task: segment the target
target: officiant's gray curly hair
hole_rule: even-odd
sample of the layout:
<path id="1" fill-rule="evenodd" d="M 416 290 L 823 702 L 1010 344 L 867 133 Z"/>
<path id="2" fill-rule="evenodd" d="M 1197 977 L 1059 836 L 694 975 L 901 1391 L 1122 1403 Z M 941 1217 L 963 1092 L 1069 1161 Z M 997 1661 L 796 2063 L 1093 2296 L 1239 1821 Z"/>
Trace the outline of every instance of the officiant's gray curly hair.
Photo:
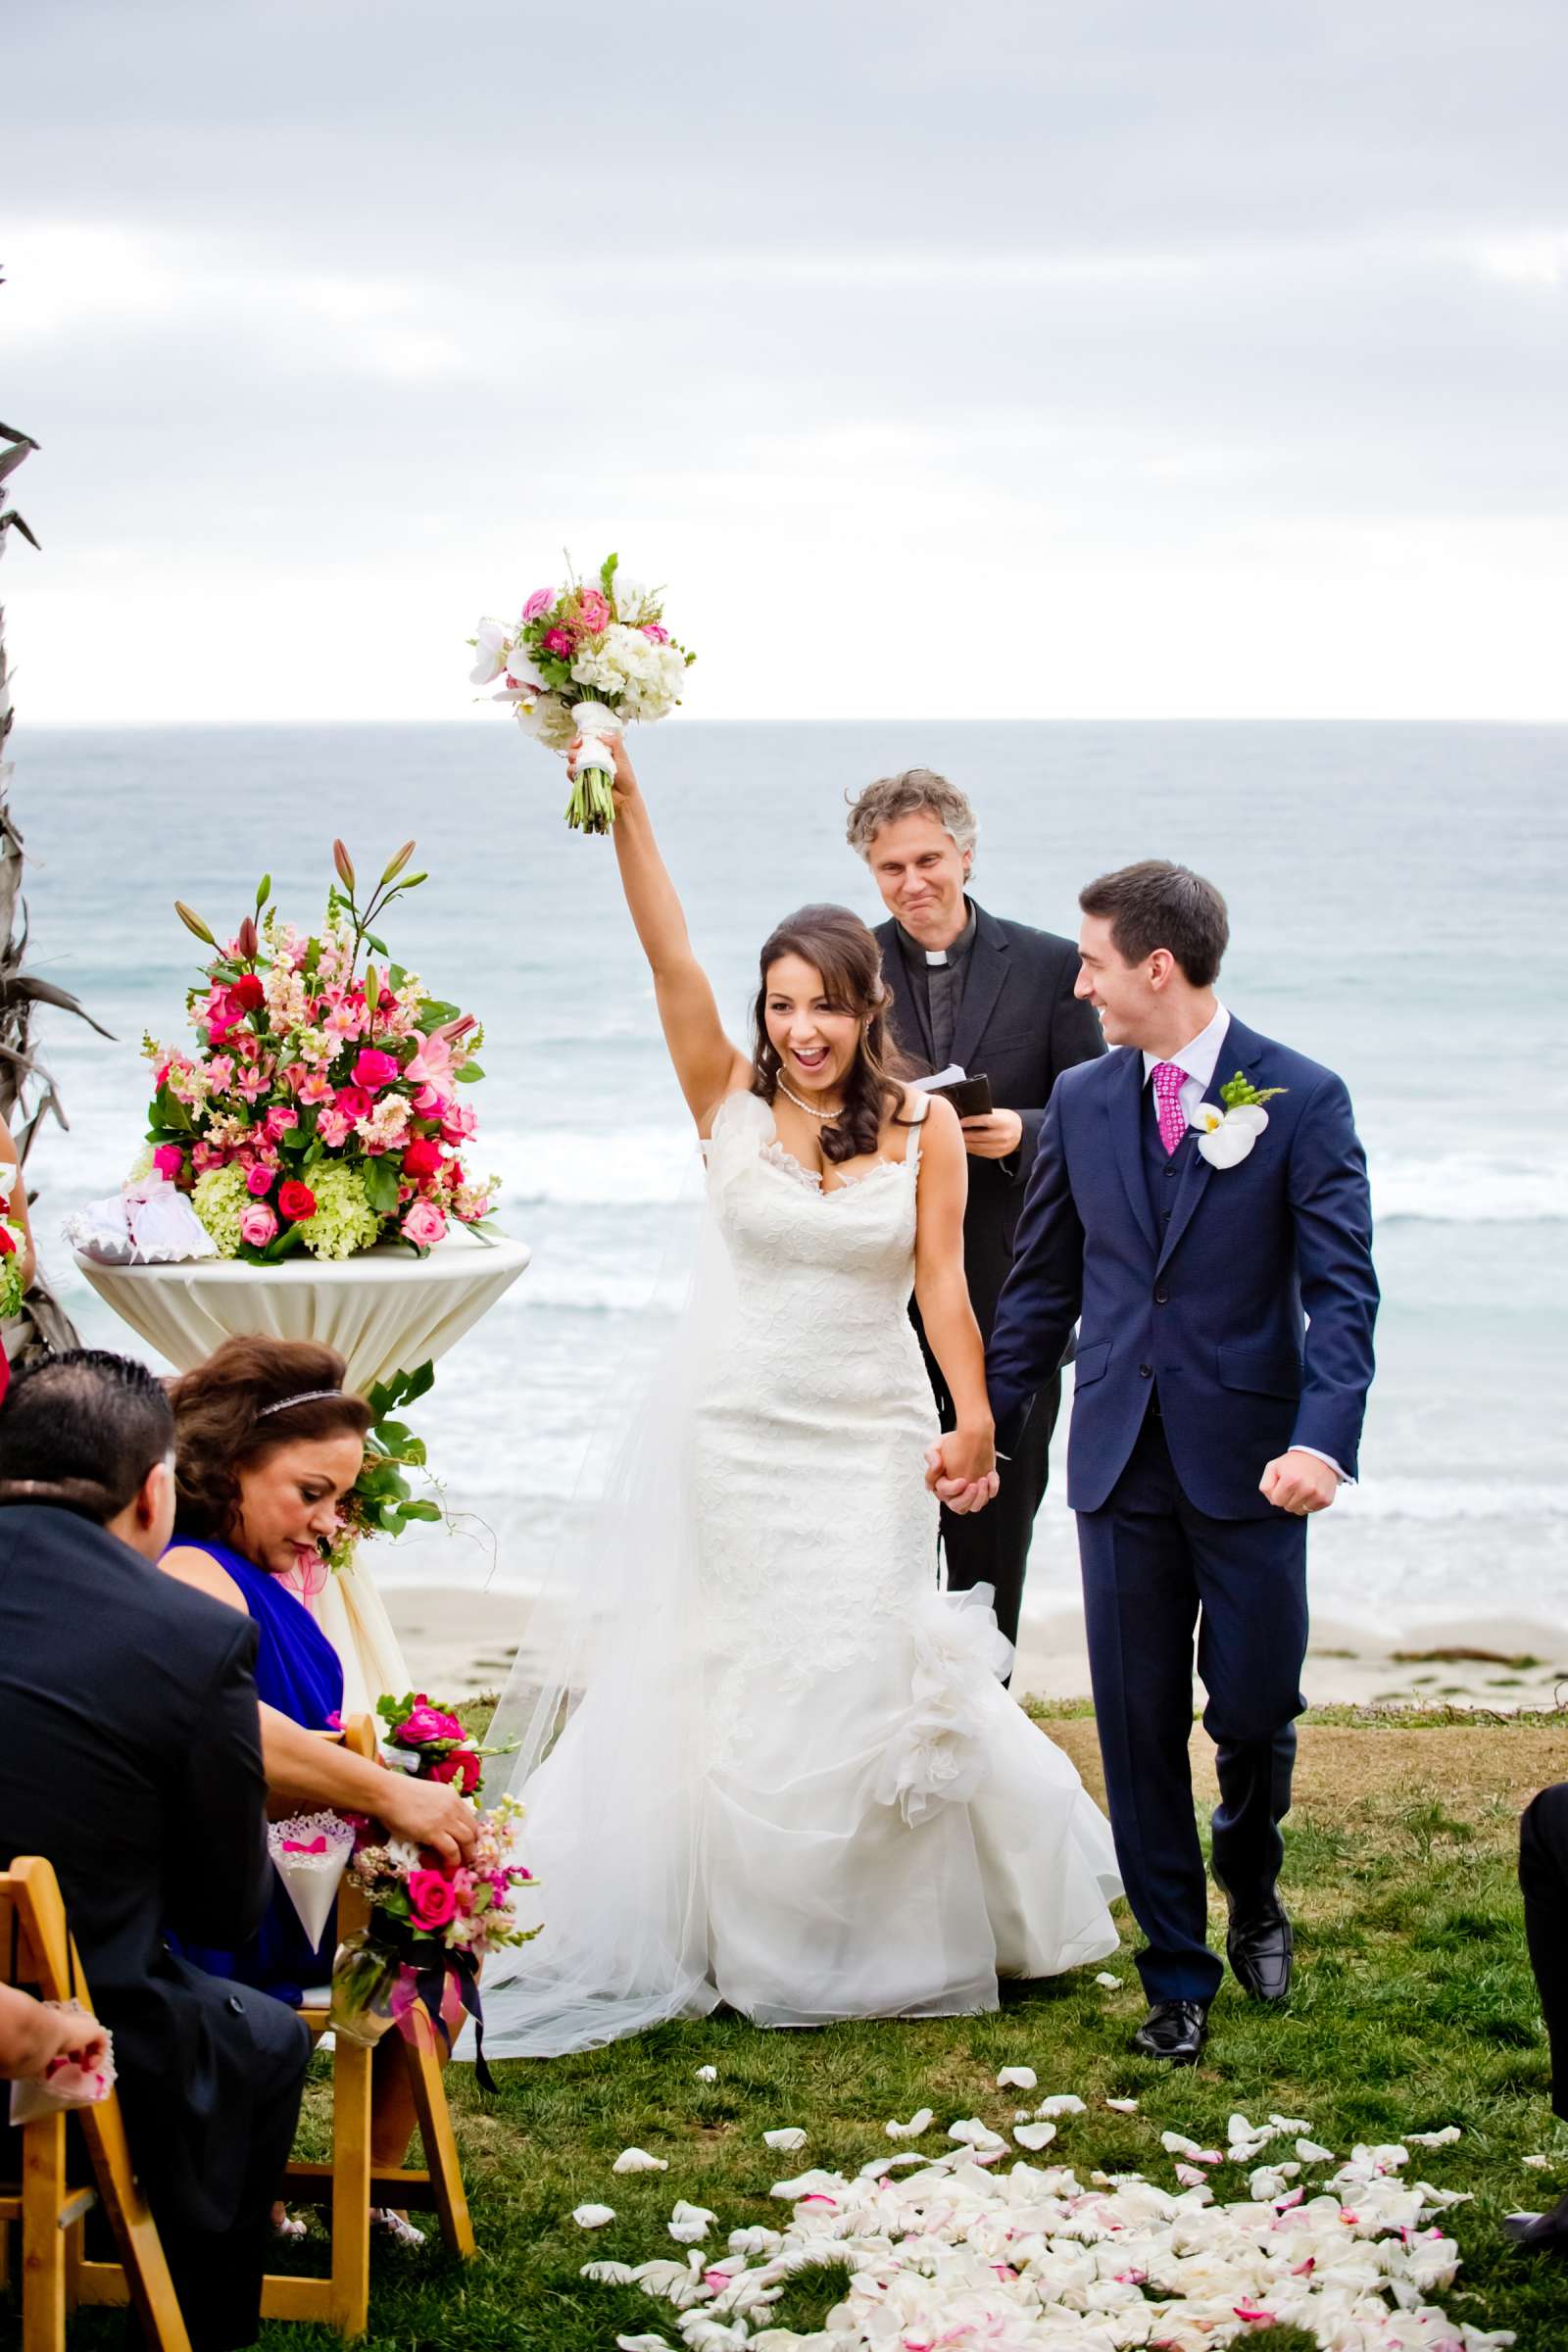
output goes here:
<path id="1" fill-rule="evenodd" d="M 928 768 L 916 767 L 872 782 L 851 802 L 846 835 L 851 848 L 869 862 L 876 834 L 888 825 L 913 814 L 928 812 L 949 832 L 960 853 L 974 853 L 979 825 L 966 796 L 944 777 Z"/>

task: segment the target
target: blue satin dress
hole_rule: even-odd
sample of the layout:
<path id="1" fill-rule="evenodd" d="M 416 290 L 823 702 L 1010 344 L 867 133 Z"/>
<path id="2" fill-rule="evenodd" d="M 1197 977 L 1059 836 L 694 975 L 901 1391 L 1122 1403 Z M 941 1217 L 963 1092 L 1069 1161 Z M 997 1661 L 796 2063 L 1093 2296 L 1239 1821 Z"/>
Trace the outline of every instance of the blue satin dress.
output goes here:
<path id="1" fill-rule="evenodd" d="M 220 1542 L 176 1535 L 171 1546 L 200 1549 L 225 1570 L 239 1588 L 259 1635 L 256 1679 L 259 1699 L 311 1731 L 332 1729 L 343 1699 L 343 1669 L 337 1653 L 302 1600 L 282 1582 Z M 285 1887 L 278 1880 L 268 1911 L 256 1935 L 237 1952 L 215 1950 L 170 1935 L 169 1944 L 197 1967 L 297 2005 L 305 1989 L 324 1985 L 330 1979 L 336 1936 L 330 1923 L 320 1947 L 314 1953 Z"/>

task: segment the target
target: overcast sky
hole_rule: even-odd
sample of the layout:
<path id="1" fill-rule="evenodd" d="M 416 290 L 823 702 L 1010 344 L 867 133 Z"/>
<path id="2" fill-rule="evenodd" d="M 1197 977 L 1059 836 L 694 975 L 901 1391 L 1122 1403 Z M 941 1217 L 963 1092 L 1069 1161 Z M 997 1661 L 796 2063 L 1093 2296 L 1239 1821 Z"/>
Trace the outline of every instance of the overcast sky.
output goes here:
<path id="1" fill-rule="evenodd" d="M 544 9 L 531 0 L 48 0 L 7 24 L 0 415 L 41 442 L 16 488 L 44 555 L 14 541 L 1 577 L 24 720 L 473 716 L 464 636 L 556 573 L 562 548 L 668 583 L 668 619 L 699 652 L 692 715 L 1390 716 L 1568 718 L 1568 12 L 1559 0 L 684 0 Z"/>

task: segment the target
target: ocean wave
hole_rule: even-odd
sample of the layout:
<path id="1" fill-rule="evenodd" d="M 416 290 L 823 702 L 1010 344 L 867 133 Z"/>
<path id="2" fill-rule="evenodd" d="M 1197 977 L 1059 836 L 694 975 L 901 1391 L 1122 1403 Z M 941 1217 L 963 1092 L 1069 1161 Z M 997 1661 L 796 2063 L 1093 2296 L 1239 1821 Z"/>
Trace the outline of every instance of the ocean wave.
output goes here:
<path id="1" fill-rule="evenodd" d="M 1375 1217 L 1378 1223 L 1432 1222 L 1474 1224 L 1556 1222 L 1568 1220 L 1568 1162 L 1503 1158 L 1450 1152 L 1415 1158 L 1396 1153 L 1371 1155 L 1370 1174 Z"/>
<path id="2" fill-rule="evenodd" d="M 1541 1524 L 1568 1518 L 1568 1486 L 1521 1481 L 1467 1481 L 1400 1476 L 1372 1479 L 1341 1493 L 1334 1515 L 1368 1520 L 1443 1523 L 1487 1521 Z"/>

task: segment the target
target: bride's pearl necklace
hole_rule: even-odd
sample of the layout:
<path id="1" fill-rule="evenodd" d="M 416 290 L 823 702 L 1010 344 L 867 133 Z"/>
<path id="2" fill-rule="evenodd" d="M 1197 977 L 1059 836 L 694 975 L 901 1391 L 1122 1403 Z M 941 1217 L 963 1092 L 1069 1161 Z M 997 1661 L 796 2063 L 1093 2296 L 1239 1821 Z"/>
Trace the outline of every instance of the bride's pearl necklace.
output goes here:
<path id="1" fill-rule="evenodd" d="M 794 1093 L 780 1075 L 776 1081 L 777 1088 L 793 1103 L 808 1115 L 819 1121 L 829 1122 L 842 1115 L 843 1107 L 842 1103 L 830 1109 L 816 1108 Z"/>

